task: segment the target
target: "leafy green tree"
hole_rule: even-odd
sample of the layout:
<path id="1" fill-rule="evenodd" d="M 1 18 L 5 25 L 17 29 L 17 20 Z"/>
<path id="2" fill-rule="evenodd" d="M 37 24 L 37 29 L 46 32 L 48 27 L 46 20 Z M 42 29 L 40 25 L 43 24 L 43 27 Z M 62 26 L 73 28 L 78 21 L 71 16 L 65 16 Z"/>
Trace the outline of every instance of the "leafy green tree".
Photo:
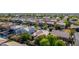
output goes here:
<path id="1" fill-rule="evenodd" d="M 42 35 L 36 38 L 36 43 L 37 45 L 46 46 L 65 46 L 65 42 L 61 40 L 57 37 L 50 34 L 46 35 L 48 36 Z"/>
<path id="2" fill-rule="evenodd" d="M 35 38 L 35 44 L 40 45 L 40 42 L 39 44 L 40 40 L 43 40 L 41 39 L 46 38 L 46 35 L 42 35 Z"/>
<path id="3" fill-rule="evenodd" d="M 32 36 L 28 33 L 22 33 L 24 34 L 20 34 L 22 35 L 20 36 L 23 41 L 26 41 L 32 39 Z"/>
<path id="4" fill-rule="evenodd" d="M 36 29 L 37 31 L 38 29 L 38 24 L 36 23 L 35 22 L 34 26 Z"/>
<path id="5" fill-rule="evenodd" d="M 54 17 L 50 16 L 51 19 Z"/>
<path id="6" fill-rule="evenodd" d="M 54 46 L 57 39 L 58 38 L 50 34 L 47 36 L 47 38 L 50 44 L 50 46 Z"/>
<path id="7" fill-rule="evenodd" d="M 65 17 L 62 15 L 59 17 L 62 19 Z"/>
<path id="8" fill-rule="evenodd" d="M 43 46 L 49 46 L 50 44 L 48 40 L 49 39 L 44 38 L 40 40 L 40 45 Z"/>
<path id="9" fill-rule="evenodd" d="M 55 42 L 55 46 L 65 46 L 66 45 L 64 41 L 62 40 L 58 40 Z"/>
<path id="10" fill-rule="evenodd" d="M 68 28 L 69 25 L 70 27 L 70 22 L 67 20 L 65 20 L 64 22 Z"/>
<path id="11" fill-rule="evenodd" d="M 45 31 L 48 27 L 48 25 L 47 24 L 43 24 L 43 28 Z"/>
<path id="12" fill-rule="evenodd" d="M 45 36 L 47 35 L 40 35 L 42 36 L 38 36 L 38 38 L 39 40 L 47 37 Z"/>
<path id="13" fill-rule="evenodd" d="M 77 16 L 69 16 L 69 18 L 77 18 Z"/>

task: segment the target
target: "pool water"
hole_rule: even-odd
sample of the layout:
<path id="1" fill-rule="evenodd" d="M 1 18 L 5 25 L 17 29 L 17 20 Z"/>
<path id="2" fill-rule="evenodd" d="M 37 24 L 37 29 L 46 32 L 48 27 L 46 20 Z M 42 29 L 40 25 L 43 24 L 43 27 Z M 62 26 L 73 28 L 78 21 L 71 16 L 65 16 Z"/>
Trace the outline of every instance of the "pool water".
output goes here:
<path id="1" fill-rule="evenodd" d="M 7 36 L 5 35 L 0 34 L 0 38 L 7 38 Z"/>

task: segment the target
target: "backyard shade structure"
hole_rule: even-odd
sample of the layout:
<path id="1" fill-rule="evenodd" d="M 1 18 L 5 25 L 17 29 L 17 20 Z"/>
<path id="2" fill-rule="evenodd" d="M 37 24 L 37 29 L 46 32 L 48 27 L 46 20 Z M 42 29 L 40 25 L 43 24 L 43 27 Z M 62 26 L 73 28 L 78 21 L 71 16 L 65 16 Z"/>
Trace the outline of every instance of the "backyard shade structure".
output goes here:
<path id="1" fill-rule="evenodd" d="M 74 36 L 75 46 L 79 46 L 79 32 L 76 32 L 75 34 L 74 32 Z"/>
<path id="2" fill-rule="evenodd" d="M 0 45 L 8 41 L 7 39 L 0 38 Z"/>
<path id="3" fill-rule="evenodd" d="M 7 42 L 3 44 L 1 45 L 3 46 L 23 46 L 23 45 L 19 43 L 14 41 L 9 41 L 11 42 Z"/>
<path id="4" fill-rule="evenodd" d="M 36 36 L 37 37 L 41 35 L 48 35 L 50 33 L 46 30 L 40 30 L 36 31 L 34 34 L 33 32 L 33 36 Z"/>
<path id="5" fill-rule="evenodd" d="M 51 34 L 55 35 L 56 36 L 61 38 L 66 41 L 70 41 L 70 35 L 67 33 L 63 31 L 57 30 L 52 30 Z"/>

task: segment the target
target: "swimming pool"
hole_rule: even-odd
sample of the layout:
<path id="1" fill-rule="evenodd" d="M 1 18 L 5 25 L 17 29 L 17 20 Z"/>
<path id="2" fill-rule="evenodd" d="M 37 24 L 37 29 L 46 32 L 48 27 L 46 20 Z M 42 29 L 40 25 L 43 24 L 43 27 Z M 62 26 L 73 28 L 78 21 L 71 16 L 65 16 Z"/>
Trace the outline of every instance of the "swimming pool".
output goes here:
<path id="1" fill-rule="evenodd" d="M 2 34 L 0 34 L 0 38 L 7 38 L 7 36 Z"/>

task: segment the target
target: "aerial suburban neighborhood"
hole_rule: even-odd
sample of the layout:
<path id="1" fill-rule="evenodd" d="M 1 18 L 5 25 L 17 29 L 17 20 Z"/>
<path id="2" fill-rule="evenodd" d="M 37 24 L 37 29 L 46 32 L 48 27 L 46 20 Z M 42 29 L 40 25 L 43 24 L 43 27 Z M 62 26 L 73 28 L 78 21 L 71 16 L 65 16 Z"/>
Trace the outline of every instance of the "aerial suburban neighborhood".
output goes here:
<path id="1" fill-rule="evenodd" d="M 79 46 L 79 14 L 71 13 L 1 13 L 0 16 L 0 46 Z"/>

